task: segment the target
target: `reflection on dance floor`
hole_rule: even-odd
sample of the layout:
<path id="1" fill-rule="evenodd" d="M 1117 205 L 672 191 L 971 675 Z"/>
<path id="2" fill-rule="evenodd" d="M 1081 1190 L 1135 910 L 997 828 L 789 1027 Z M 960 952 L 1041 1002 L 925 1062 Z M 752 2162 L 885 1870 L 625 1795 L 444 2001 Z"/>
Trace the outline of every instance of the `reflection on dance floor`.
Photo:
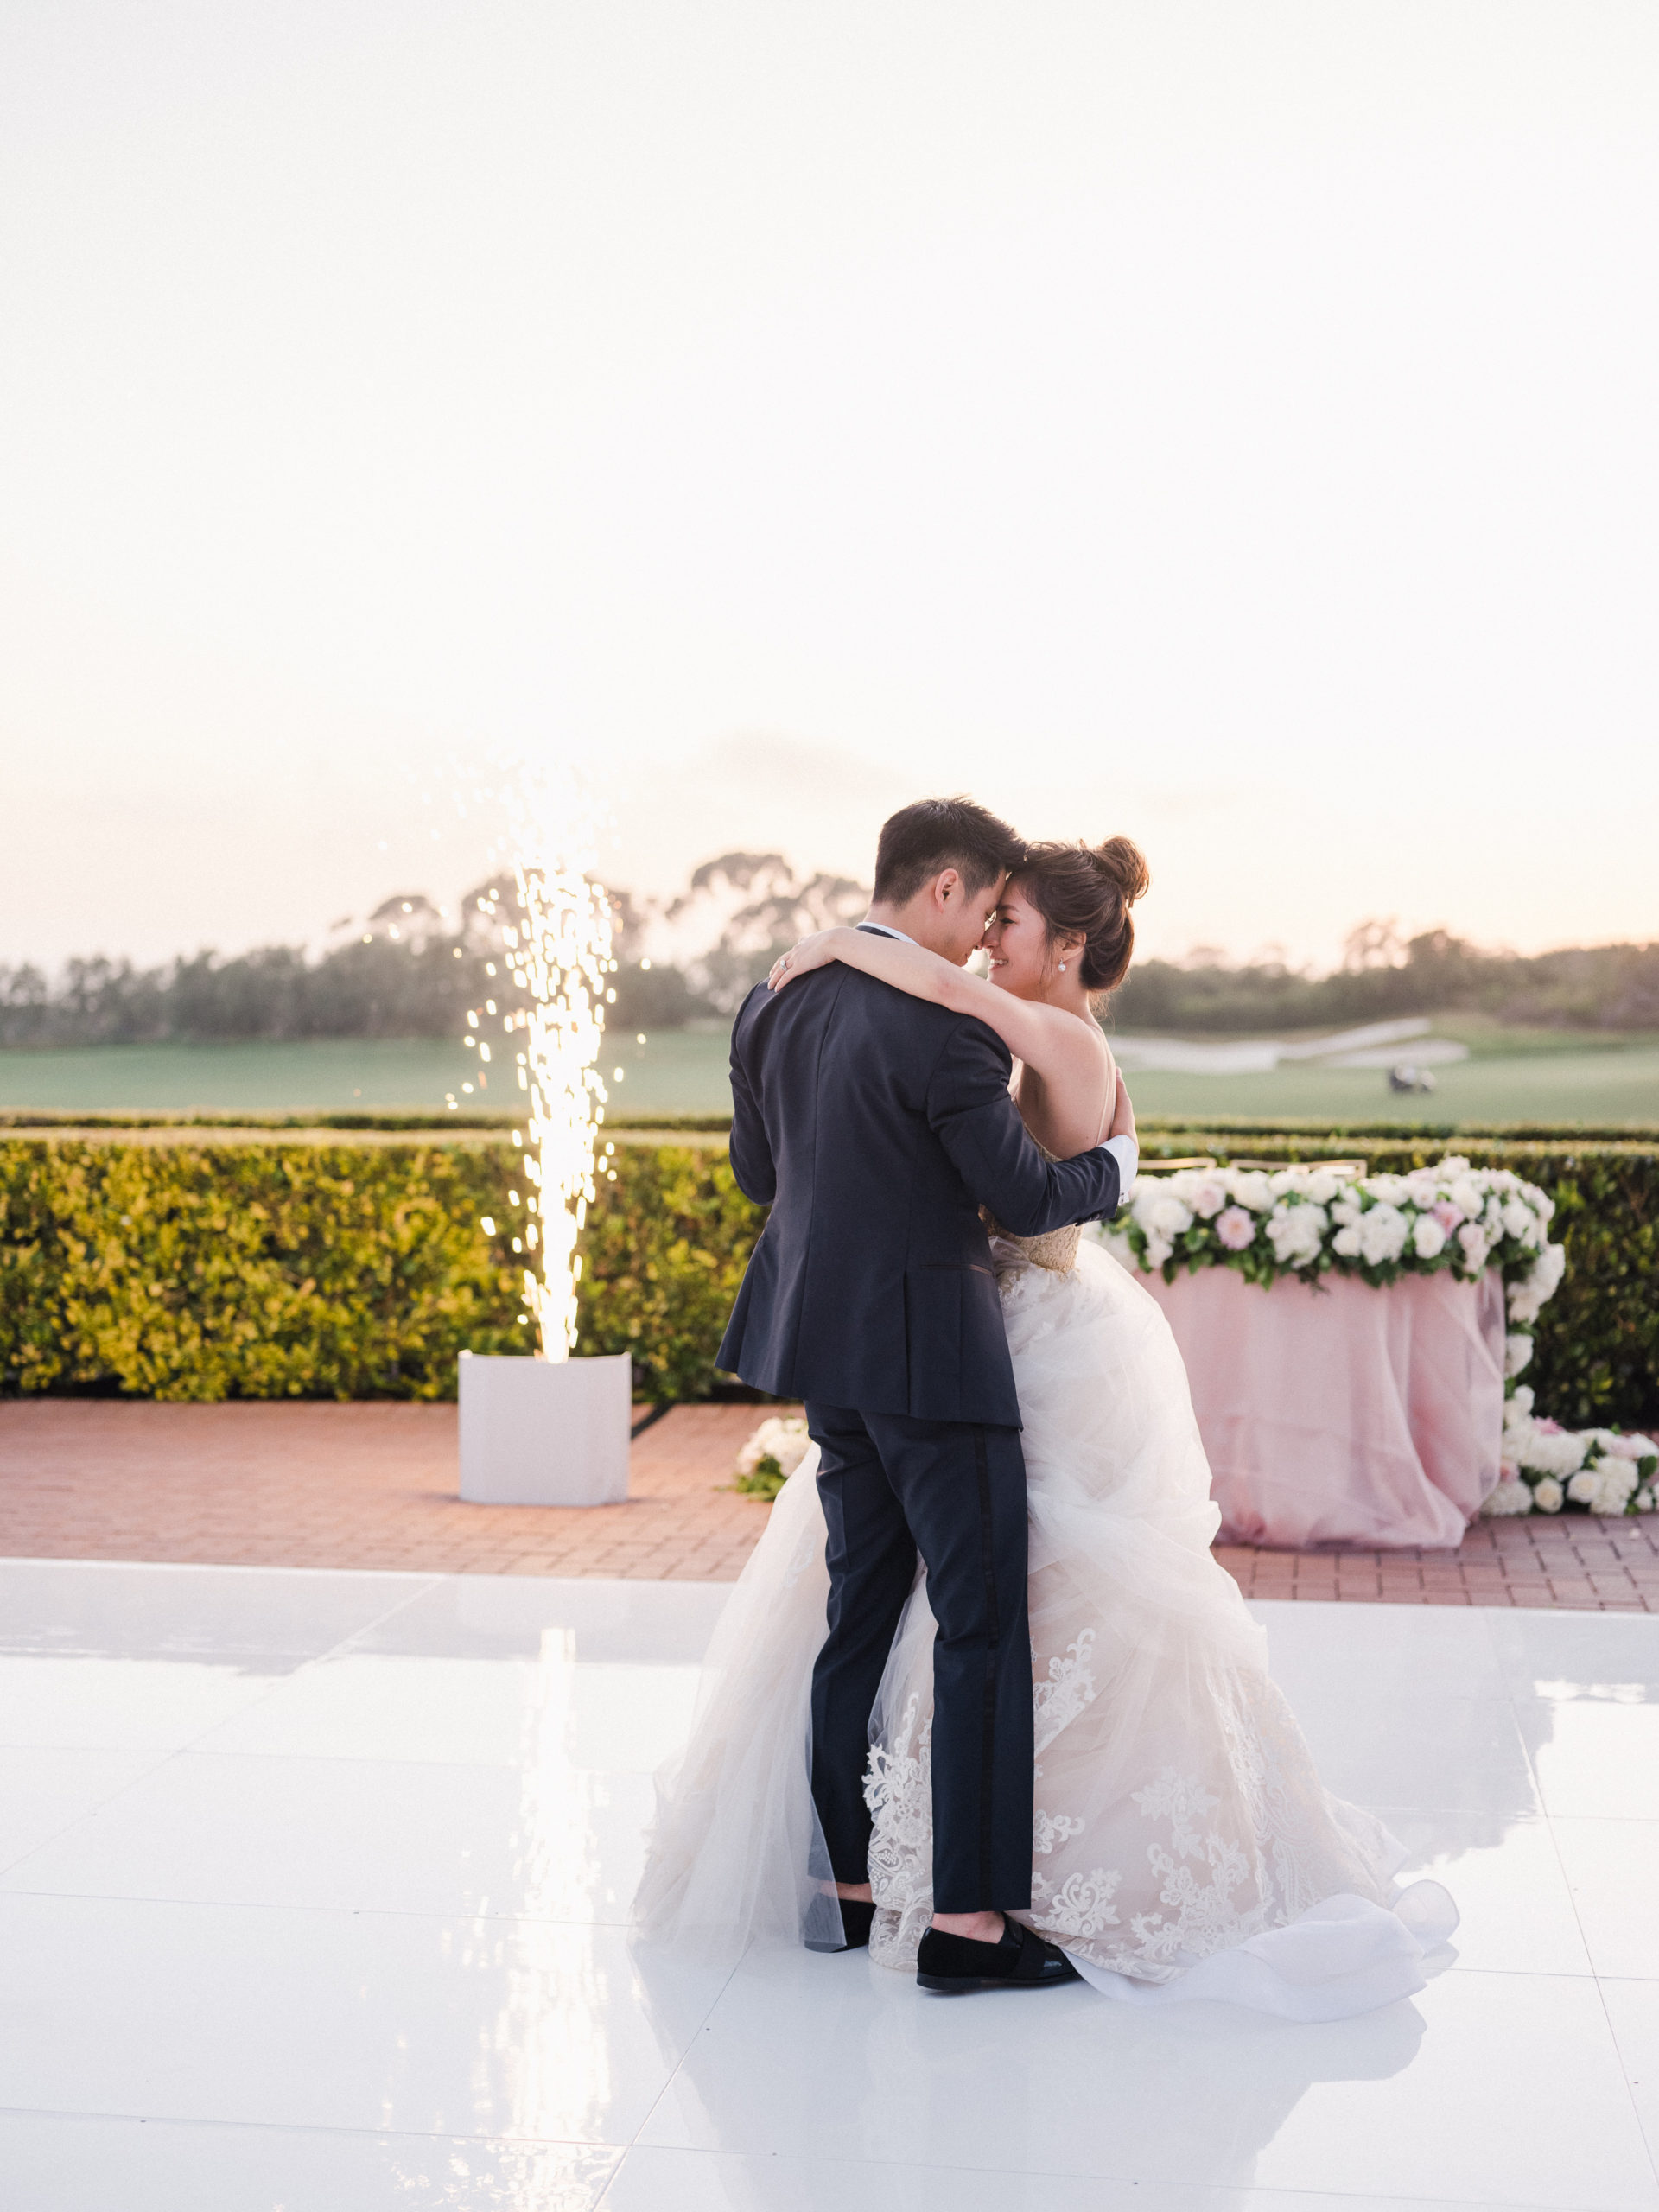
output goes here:
<path id="1" fill-rule="evenodd" d="M 35 2212 L 255 2212 L 502 2206 L 514 2212 L 1327 2212 L 1407 2204 L 1659 2208 L 1649 2143 L 1659 2111 L 1659 1624 L 1643 1616 L 1264 1605 L 1278 1674 L 1332 1787 L 1382 1812 L 1462 1907 L 1458 1949 L 1420 1998 L 1336 2026 L 1300 2027 L 1198 2004 L 1145 2015 L 1075 1988 L 1037 1999 L 929 2000 L 860 1955 L 764 1954 L 709 1967 L 636 1952 L 625 1928 L 657 1766 L 688 1726 L 697 1659 L 725 1594 L 723 1586 L 24 1562 L 0 1566 L 0 2048 L 4 2201 Z"/>

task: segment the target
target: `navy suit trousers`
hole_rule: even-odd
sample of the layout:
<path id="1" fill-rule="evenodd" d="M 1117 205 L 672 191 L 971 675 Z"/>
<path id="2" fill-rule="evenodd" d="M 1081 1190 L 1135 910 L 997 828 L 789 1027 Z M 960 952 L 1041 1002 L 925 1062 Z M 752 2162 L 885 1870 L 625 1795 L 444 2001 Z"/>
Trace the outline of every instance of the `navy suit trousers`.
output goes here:
<path id="1" fill-rule="evenodd" d="M 865 1883 L 872 1820 L 862 1796 L 871 1712 L 919 1554 L 928 1570 L 928 1596 L 936 1620 L 931 1771 L 934 1908 L 950 1914 L 1030 1906 L 1033 1814 L 1033 1683 L 1027 1594 L 1027 1534 L 1025 1469 L 1017 1428 L 866 1413 L 808 1401 L 806 1423 L 822 1453 L 817 1480 L 828 1527 L 829 1633 L 814 1667 L 810 1784 L 836 1881 Z"/>

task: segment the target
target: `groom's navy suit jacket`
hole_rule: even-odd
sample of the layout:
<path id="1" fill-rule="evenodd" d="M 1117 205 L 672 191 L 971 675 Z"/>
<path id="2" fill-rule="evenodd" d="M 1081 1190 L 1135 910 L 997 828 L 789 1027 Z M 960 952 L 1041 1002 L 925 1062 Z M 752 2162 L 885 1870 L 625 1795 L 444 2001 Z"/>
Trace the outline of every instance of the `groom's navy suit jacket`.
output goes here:
<path id="1" fill-rule="evenodd" d="M 731 1165 L 741 1190 L 772 1210 L 754 1249 L 718 1357 L 718 1365 L 767 1394 L 922 1420 L 1020 1427 L 1018 1402 L 981 1201 L 1010 1233 L 1028 1236 L 1115 1212 L 1119 1197 L 1118 1162 L 1103 1148 L 1052 1164 L 1028 1136 L 1008 1094 L 1011 1054 L 988 1027 L 836 963 L 812 971 L 776 994 L 760 985 L 741 1007 L 733 1033 Z"/>

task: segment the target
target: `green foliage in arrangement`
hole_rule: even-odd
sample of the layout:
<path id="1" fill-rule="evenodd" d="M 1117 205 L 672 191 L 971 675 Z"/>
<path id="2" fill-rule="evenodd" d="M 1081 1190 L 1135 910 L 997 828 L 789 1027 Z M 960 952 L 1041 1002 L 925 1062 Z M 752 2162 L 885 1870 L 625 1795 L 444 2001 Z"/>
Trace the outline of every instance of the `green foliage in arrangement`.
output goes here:
<path id="1" fill-rule="evenodd" d="M 764 1454 L 756 1462 L 753 1469 L 738 1474 L 730 1487 L 741 1494 L 760 1497 L 768 1503 L 774 1501 L 787 1478 L 782 1465 L 774 1454 Z"/>
<path id="2" fill-rule="evenodd" d="M 521 1159 L 505 1141 L 214 1141 L 207 1132 L 182 1132 L 166 1141 L 15 1136 L 0 1141 L 0 1391 L 105 1390 L 163 1399 L 453 1397 L 458 1354 L 528 1352 L 531 1332 L 519 1322 L 522 1261 L 512 1252 L 509 1190 Z M 580 1349 L 633 1354 L 636 1392 L 658 1400 L 705 1395 L 715 1379 L 710 1362 L 761 1217 L 738 1192 L 721 1147 L 622 1144 L 585 1235 Z"/>
<path id="3" fill-rule="evenodd" d="M 0 1137 L 0 1391 L 99 1390 L 167 1398 L 452 1396 L 457 1353 L 528 1351 L 505 1194 L 519 1157 L 503 1136 L 460 1130 L 368 1132 L 357 1141 L 315 1129 L 221 1142 L 208 1128 Z M 1652 1136 L 1594 1139 L 1377 1128 L 1152 1128 L 1141 1130 L 1148 1158 L 1207 1154 L 1226 1162 L 1363 1156 L 1376 1172 L 1430 1164 L 1454 1148 L 1479 1166 L 1511 1167 L 1556 1200 L 1551 1235 L 1567 1245 L 1567 1275 L 1541 1315 L 1529 1377 L 1540 1408 L 1568 1425 L 1649 1427 L 1659 1415 L 1659 1143 Z M 705 1141 L 622 1141 L 585 1234 L 580 1349 L 632 1353 L 638 1395 L 658 1400 L 705 1395 L 717 1381 L 712 1357 L 762 1215 L 737 1192 L 721 1145 Z"/>

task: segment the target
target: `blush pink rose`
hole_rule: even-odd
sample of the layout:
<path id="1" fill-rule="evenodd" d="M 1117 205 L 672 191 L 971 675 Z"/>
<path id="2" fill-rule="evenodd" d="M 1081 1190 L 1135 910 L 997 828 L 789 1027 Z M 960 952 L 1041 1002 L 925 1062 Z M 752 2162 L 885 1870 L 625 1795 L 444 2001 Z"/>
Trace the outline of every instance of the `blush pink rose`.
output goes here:
<path id="1" fill-rule="evenodd" d="M 1232 1251 L 1241 1251 L 1251 1243 L 1256 1233 L 1256 1224 L 1250 1213 L 1240 1206 L 1232 1205 L 1219 1214 L 1215 1224 L 1216 1235 L 1225 1248 Z"/>
<path id="2" fill-rule="evenodd" d="M 1465 1218 L 1463 1210 L 1449 1199 L 1443 1198 L 1436 1203 L 1432 1209 L 1433 1215 L 1449 1236 Z"/>

